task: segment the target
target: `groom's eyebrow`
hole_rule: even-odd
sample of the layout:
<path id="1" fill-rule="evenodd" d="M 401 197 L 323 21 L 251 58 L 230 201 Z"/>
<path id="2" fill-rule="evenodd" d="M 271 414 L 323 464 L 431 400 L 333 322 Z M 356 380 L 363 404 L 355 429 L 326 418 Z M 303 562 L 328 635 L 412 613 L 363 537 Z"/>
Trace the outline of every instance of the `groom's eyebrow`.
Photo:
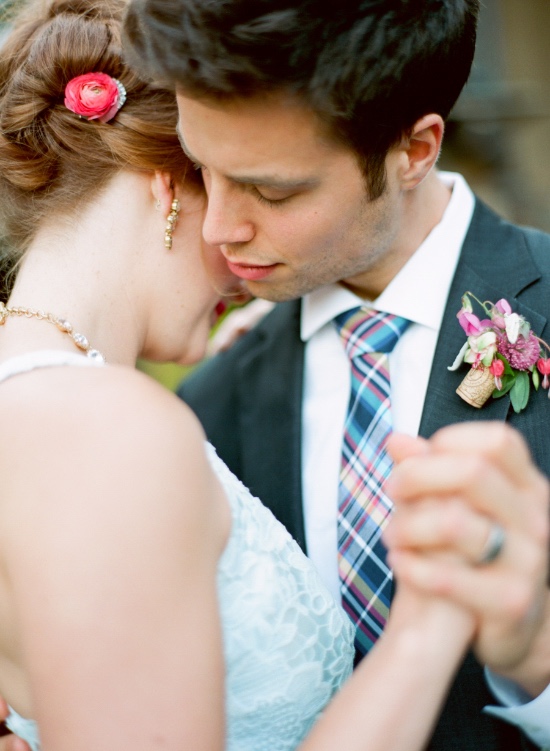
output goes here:
<path id="1" fill-rule="evenodd" d="M 314 177 L 302 179 L 287 179 L 272 175 L 240 175 L 238 176 L 228 176 L 231 181 L 238 184 L 247 184 L 262 187 L 270 187 L 278 190 L 285 191 L 302 190 L 314 188 L 320 183 L 319 179 Z M 188 158 L 195 164 L 200 164 L 199 160 L 191 153 L 186 144 L 178 124 L 176 130 L 181 147 Z"/>
<path id="2" fill-rule="evenodd" d="M 234 182 L 240 184 L 248 184 L 257 187 L 266 187 L 284 191 L 295 191 L 309 189 L 316 187 L 319 183 L 318 178 L 296 179 L 287 179 L 272 175 L 240 175 L 229 178 Z"/>

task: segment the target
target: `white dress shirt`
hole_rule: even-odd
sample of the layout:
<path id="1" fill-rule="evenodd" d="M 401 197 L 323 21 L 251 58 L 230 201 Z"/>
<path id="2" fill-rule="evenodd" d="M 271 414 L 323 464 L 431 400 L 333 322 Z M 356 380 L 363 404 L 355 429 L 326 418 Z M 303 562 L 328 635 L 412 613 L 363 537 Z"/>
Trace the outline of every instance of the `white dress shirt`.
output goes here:
<path id="1" fill-rule="evenodd" d="M 350 391 L 350 372 L 349 361 L 332 320 L 336 315 L 366 302 L 342 286 L 332 285 L 314 291 L 303 299 L 301 318 L 301 338 L 306 343 L 304 385 L 302 475 L 306 537 L 309 555 L 315 563 L 325 583 L 336 598 L 340 598 L 337 564 L 337 517 L 339 473 L 343 431 Z M 440 179 L 452 189 L 452 194 L 442 219 L 379 297 L 371 303 L 374 308 L 401 316 L 412 322 L 389 356 L 392 396 L 392 418 L 394 431 L 417 436 L 434 353 L 448 295 L 464 239 L 470 224 L 475 203 L 473 194 L 462 177 L 455 173 L 440 173 Z M 485 710 L 522 727 L 536 744 L 550 746 L 550 687 L 533 702 L 509 682 L 491 674 L 489 684 L 497 698 L 509 707 L 489 708 Z"/>

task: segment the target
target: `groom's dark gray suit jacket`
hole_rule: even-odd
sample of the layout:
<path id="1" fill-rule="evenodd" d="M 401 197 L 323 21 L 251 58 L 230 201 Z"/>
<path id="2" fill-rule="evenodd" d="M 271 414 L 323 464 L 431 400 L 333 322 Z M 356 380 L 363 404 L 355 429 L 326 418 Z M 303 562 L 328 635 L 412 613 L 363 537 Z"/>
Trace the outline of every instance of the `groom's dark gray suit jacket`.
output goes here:
<path id="1" fill-rule="evenodd" d="M 305 550 L 301 476 L 301 428 L 304 346 L 299 337 L 300 303 L 295 301 L 278 305 L 272 313 L 228 351 L 201 366 L 180 388 L 179 394 L 197 413 L 209 438 L 230 468 L 278 517 Z M 538 336 L 548 335 L 550 312 L 550 236 L 506 223 L 478 201 L 452 284 L 434 358 L 419 433 L 427 438 L 441 427 L 458 421 L 487 420 L 506 420 L 523 433 L 539 466 L 550 476 L 550 402 L 545 391 L 532 392 L 527 409 L 518 416 L 511 409 L 508 397 L 490 401 L 479 411 L 464 402 L 454 393 L 466 370 L 447 371 L 466 338 L 455 317 L 465 291 L 472 291 L 480 300 L 508 299 L 514 310 L 524 315 Z M 469 655 L 459 672 L 429 747 L 433 751 L 507 751 L 535 748 L 513 727 L 481 712 L 485 705 L 495 703 L 485 684 L 481 666 Z"/>

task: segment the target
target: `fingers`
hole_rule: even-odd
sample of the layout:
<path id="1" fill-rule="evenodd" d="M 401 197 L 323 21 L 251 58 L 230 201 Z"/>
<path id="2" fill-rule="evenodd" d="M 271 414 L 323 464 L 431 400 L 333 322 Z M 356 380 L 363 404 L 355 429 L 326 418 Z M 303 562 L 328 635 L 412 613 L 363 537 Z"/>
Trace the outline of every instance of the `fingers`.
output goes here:
<path id="1" fill-rule="evenodd" d="M 512 672 L 512 665 L 519 669 L 533 650 L 545 625 L 541 613 L 548 612 L 546 580 L 548 566 L 549 484 L 535 466 L 521 436 L 506 426 L 494 423 L 456 425 L 440 431 L 427 442 L 419 444 L 398 436 L 390 449 L 395 463 L 387 489 L 395 504 L 395 513 L 383 536 L 390 550 L 389 560 L 399 581 L 433 596 L 445 597 L 474 614 L 477 624 L 475 646 L 479 658 L 495 670 Z M 486 562 L 482 560 L 495 530 L 504 532 L 503 546 L 497 545 L 498 557 Z"/>
<path id="2" fill-rule="evenodd" d="M 467 566 L 458 558 L 435 556 L 430 557 L 407 549 L 390 551 L 389 559 L 397 578 L 431 594 L 450 598 L 458 604 L 470 610 L 482 611 L 486 617 L 503 617 L 518 621 L 535 616 L 535 612 L 531 613 L 531 606 L 541 581 L 535 561 L 531 559 L 531 565 L 520 571 L 506 569 L 505 586 L 503 586 L 503 564 L 496 564 L 482 568 Z"/>
<path id="3" fill-rule="evenodd" d="M 0 751 L 31 751 L 31 750 L 27 743 L 17 736 L 13 735 L 7 735 L 0 738 Z"/>
<path id="4" fill-rule="evenodd" d="M 489 423 L 456 425 L 439 432 L 428 443 L 423 452 L 401 458 L 399 452 L 395 459 L 395 467 L 385 489 L 398 506 L 427 497 L 443 500 L 455 497 L 464 498 L 471 508 L 506 526 L 515 525 L 534 534 L 539 530 L 543 535 L 547 534 L 548 508 L 548 483 L 535 467 L 521 437 L 507 426 Z M 469 441 L 467 428 L 475 428 Z M 519 473 L 517 462 L 518 456 L 523 470 Z M 484 426 L 486 431 L 477 430 Z"/>
<path id="5" fill-rule="evenodd" d="M 520 485 L 528 485 L 533 479 L 537 472 L 533 464 L 529 450 L 520 433 L 505 424 L 506 423 L 494 422 L 462 423 L 453 425 L 436 432 L 431 442 L 436 451 L 449 451 L 470 454 L 476 454 L 496 463 L 510 479 Z"/>
<path id="6" fill-rule="evenodd" d="M 419 549 L 427 553 L 443 552 L 451 550 L 472 563 L 479 561 L 485 549 L 493 527 L 493 522 L 485 516 L 477 514 L 458 498 L 452 498 L 444 503 L 430 498 L 416 502 L 413 507 L 404 505 L 395 513 L 384 533 L 385 544 L 390 548 L 398 548 Z"/>
<path id="7" fill-rule="evenodd" d="M 428 441 L 420 437 L 414 438 L 404 434 L 393 433 L 389 438 L 387 448 L 395 464 L 399 463 L 409 457 L 429 452 Z"/>
<path id="8" fill-rule="evenodd" d="M 548 639 L 539 637 L 545 629 L 550 634 L 550 620 L 545 624 L 543 617 L 549 593 L 546 586 L 548 555 L 545 547 L 534 542 L 527 536 L 508 530 L 502 553 L 494 560 L 484 565 L 472 563 L 472 549 L 469 548 L 465 537 L 460 543 L 451 543 L 446 547 L 437 533 L 427 539 L 427 546 L 390 547 L 388 561 L 394 571 L 399 588 L 403 583 L 431 596 L 447 598 L 472 614 L 477 622 L 474 647 L 480 661 L 498 672 L 507 673 L 512 680 L 520 679 L 526 688 L 539 685 L 539 673 L 546 671 L 546 677 L 540 683 L 545 686 L 550 678 L 550 664 L 548 663 Z M 542 659 L 537 659 L 535 648 L 541 650 Z M 476 535 L 481 535 L 482 522 L 480 521 Z M 549 669 L 543 669 L 542 662 L 549 664 Z"/>
<path id="9" fill-rule="evenodd" d="M 406 548 L 413 552 L 429 555 L 442 551 L 461 556 L 466 564 L 478 564 L 486 551 L 488 541 L 496 528 L 502 528 L 505 539 L 498 561 L 499 566 L 508 565 L 514 570 L 521 569 L 524 562 L 527 573 L 546 565 L 549 530 L 549 483 L 535 467 L 521 437 L 505 425 L 481 424 L 454 426 L 435 435 L 430 441 L 415 445 L 414 440 L 396 436 L 392 449 L 396 464 L 386 487 L 395 504 L 395 513 L 385 533 L 385 541 L 391 549 Z M 503 464 L 502 457 L 510 452 L 523 459 L 523 474 L 519 477 L 513 461 Z M 495 451 L 494 443 L 506 448 Z M 467 428 L 479 428 L 470 433 Z M 491 447 L 484 454 L 484 446 Z"/>

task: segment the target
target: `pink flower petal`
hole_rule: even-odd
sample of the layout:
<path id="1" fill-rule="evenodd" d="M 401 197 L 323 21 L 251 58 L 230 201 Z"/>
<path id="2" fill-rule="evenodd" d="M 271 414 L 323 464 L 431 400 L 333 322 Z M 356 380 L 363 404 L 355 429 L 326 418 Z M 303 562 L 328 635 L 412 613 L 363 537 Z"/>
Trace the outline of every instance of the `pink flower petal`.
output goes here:
<path id="1" fill-rule="evenodd" d="M 504 315 L 508 315 L 512 313 L 512 309 L 510 305 L 506 299 L 502 298 L 494 306 L 500 313 Z"/>
<path id="2" fill-rule="evenodd" d="M 482 328 L 481 323 L 478 317 L 471 313 L 463 312 L 457 317 L 461 326 L 467 335 L 468 336 L 475 335 L 481 332 Z"/>

